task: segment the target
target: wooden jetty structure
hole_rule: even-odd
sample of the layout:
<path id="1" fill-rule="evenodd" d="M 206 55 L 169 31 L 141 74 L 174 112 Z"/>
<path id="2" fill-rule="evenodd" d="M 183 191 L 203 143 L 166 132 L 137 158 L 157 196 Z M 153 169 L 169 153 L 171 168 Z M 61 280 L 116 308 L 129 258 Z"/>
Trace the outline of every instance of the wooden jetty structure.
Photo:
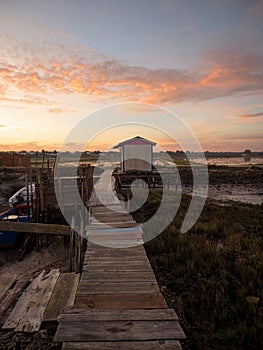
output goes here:
<path id="1" fill-rule="evenodd" d="M 143 246 L 143 233 L 142 229 L 122 206 L 117 196 L 108 195 L 109 191 L 99 191 L 103 197 L 97 195 L 97 191 L 100 186 L 104 189 L 114 186 L 114 181 L 110 181 L 107 172 L 101 176 L 101 180 L 96 184 L 87 204 L 90 211 L 90 221 L 88 225 L 82 228 L 87 244 L 82 265 L 81 252 L 77 252 L 77 259 L 75 260 L 76 272 L 61 273 L 56 269 L 41 272 L 34 278 L 29 281 L 7 281 L 7 287 L 0 300 L 0 321 L 3 330 L 13 331 L 36 332 L 45 327 L 57 326 L 54 342 L 61 342 L 63 350 L 85 349 L 90 350 L 102 349 L 111 350 L 115 349 L 136 350 L 161 350 L 182 349 L 180 341 L 186 338 L 174 310 L 168 307 L 159 287 Z M 60 234 L 69 235 L 73 240 L 82 241 L 84 237 L 77 237 L 73 230 L 63 228 Z M 12 309 L 11 313 L 7 314 L 8 307 L 12 304 L 15 296 L 18 300 Z"/>

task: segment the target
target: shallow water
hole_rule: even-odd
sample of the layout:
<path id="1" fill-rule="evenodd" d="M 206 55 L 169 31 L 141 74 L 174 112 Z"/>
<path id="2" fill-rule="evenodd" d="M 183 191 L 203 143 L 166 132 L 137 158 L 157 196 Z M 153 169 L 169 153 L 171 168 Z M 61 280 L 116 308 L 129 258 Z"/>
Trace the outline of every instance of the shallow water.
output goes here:
<path id="1" fill-rule="evenodd" d="M 257 157 L 216 157 L 212 158 L 212 157 L 207 159 L 207 164 L 212 165 L 218 165 L 237 166 L 241 166 L 258 165 L 262 165 L 263 167 L 263 158 Z M 204 160 L 201 158 L 192 158 L 192 159 L 195 163 L 204 164 Z"/>

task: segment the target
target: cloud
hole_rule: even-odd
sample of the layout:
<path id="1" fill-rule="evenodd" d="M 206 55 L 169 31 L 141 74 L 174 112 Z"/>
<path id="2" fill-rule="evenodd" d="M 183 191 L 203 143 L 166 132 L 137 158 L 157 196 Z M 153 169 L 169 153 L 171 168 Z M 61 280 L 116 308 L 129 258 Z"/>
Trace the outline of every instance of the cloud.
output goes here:
<path id="1" fill-rule="evenodd" d="M 27 142 L 8 144 L 0 144 L 0 151 L 18 151 L 25 150 L 29 151 L 31 150 L 38 151 L 36 150 L 40 151 L 43 149 L 47 150 L 52 151 L 56 149 L 59 149 L 60 145 L 61 144 L 56 143 L 52 144 L 48 144 L 42 143 L 35 141 L 31 141 L 33 142 Z"/>
<path id="2" fill-rule="evenodd" d="M 260 113 L 248 113 L 239 115 L 240 118 L 250 119 L 250 118 L 254 119 L 252 118 L 262 118 L 263 116 L 263 112 L 258 112 Z"/>
<path id="3" fill-rule="evenodd" d="M 54 108 L 48 109 L 48 113 L 56 115 L 65 113 L 69 113 L 70 111 L 70 113 L 77 112 L 77 110 L 73 109 L 62 108 L 58 107 L 59 108 Z"/>
<path id="4" fill-rule="evenodd" d="M 19 102 L 24 103 L 52 103 L 48 98 L 45 102 L 40 96 L 54 96 L 62 94 L 78 94 L 86 97 L 90 100 L 109 99 L 120 102 L 130 101 L 155 103 L 177 103 L 187 100 L 199 101 L 208 100 L 220 97 L 244 94 L 263 93 L 263 55 L 244 51 L 212 51 L 205 54 L 196 66 L 186 70 L 176 69 L 151 69 L 146 67 L 129 65 L 115 58 L 106 56 L 82 47 L 61 45 L 50 42 L 41 41 L 36 43 L 22 43 L 18 46 L 14 45 L 8 50 L 2 50 L 2 58 L 0 62 L 0 91 L 3 99 L 13 98 L 11 92 L 17 90 L 27 94 L 28 98 Z M 58 108 L 51 108 L 48 112 L 60 114 Z M 8 45 L 14 41 L 9 35 Z M 11 57 L 6 57 L 6 52 L 10 52 Z"/>

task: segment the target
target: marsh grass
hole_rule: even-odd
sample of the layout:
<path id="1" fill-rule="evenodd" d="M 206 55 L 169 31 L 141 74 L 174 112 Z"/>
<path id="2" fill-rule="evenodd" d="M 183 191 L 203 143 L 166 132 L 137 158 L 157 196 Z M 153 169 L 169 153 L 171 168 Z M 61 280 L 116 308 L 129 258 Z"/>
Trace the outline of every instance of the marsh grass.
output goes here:
<path id="1" fill-rule="evenodd" d="M 185 233 L 180 233 L 180 228 L 190 202 L 190 196 L 183 195 L 180 208 L 174 220 L 164 232 L 145 245 L 146 251 L 155 272 L 160 286 L 162 286 L 169 306 L 175 308 L 188 338 L 183 345 L 184 349 L 247 349 L 263 349 L 263 257 L 263 206 L 235 204 L 225 206 L 207 203 L 200 217 L 192 229 Z M 139 222 L 143 222 L 151 217 L 156 211 L 159 205 L 162 193 L 158 190 L 151 190 L 147 201 L 142 208 L 133 214 L 134 218 Z"/>

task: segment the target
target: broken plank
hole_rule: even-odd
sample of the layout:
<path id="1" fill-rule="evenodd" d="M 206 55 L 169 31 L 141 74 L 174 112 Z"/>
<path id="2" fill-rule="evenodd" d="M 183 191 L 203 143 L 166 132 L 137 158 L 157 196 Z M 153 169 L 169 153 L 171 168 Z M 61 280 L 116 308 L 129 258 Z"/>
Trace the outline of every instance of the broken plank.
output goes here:
<path id="1" fill-rule="evenodd" d="M 8 311 L 22 293 L 28 284 L 28 279 L 23 278 L 22 280 L 17 281 L 14 287 L 8 291 L 4 298 L 2 300 L 0 306 L 0 324 L 2 325 L 5 321 L 7 317 L 7 313 Z"/>
<path id="2" fill-rule="evenodd" d="M 52 270 L 46 274 L 44 270 L 36 277 L 30 285 L 23 293 L 9 316 L 3 326 L 2 329 L 10 330 L 31 332 L 38 331 L 40 328 L 41 322 L 47 305 L 52 293 L 52 291 L 57 280 L 59 275 L 59 270 Z"/>
<path id="3" fill-rule="evenodd" d="M 14 308 L 9 316 L 6 320 L 2 328 L 4 330 L 11 330 L 15 329 L 24 313 L 26 312 L 26 308 L 28 304 L 30 301 L 32 295 L 36 289 L 39 284 L 41 279 L 43 276 L 45 271 L 42 271 L 32 282 L 29 286 L 23 293 L 16 304 Z"/>
<path id="4" fill-rule="evenodd" d="M 60 273 L 58 269 L 53 269 L 44 276 L 36 292 L 33 294 L 29 304 L 28 305 L 28 309 L 26 313 L 22 318 L 15 329 L 15 331 L 36 332 L 40 330 L 41 325 L 45 311 L 52 294 L 55 285 L 58 279 Z"/>

